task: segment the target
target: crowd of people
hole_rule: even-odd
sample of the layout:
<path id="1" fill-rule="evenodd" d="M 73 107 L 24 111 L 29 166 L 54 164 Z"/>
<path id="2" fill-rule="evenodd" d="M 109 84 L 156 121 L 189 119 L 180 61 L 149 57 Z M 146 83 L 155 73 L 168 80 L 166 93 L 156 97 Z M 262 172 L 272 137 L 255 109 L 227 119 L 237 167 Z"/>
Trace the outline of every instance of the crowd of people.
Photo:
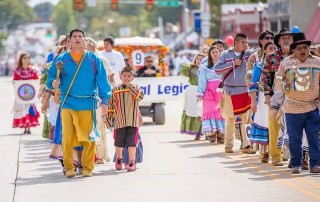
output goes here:
<path id="1" fill-rule="evenodd" d="M 304 33 L 293 33 L 286 29 L 282 29 L 276 36 L 269 30 L 263 31 L 258 38 L 259 48 L 254 50 L 248 48 L 248 37 L 243 33 L 238 33 L 234 38 L 233 46 L 224 51 L 224 42 L 217 40 L 206 53 L 196 55 L 193 62 L 182 66 L 180 70 L 180 74 L 189 78 L 190 85 L 186 92 L 181 121 L 181 133 L 194 135 L 196 140 L 200 140 L 202 136 L 212 143 L 225 144 L 225 153 L 234 153 L 234 135 L 241 141 L 241 151 L 246 154 L 254 154 L 259 152 L 261 163 L 268 163 L 270 159 L 273 166 L 283 166 L 285 161 L 289 160 L 288 167 L 292 169 L 292 173 L 297 174 L 304 170 L 308 170 L 312 173 L 320 173 L 320 139 L 319 130 L 320 126 L 319 103 L 319 80 L 320 62 L 319 53 L 310 49 L 311 41 L 307 40 Z M 251 126 L 250 130 L 245 129 L 247 125 Z"/>
<path id="2" fill-rule="evenodd" d="M 91 177 L 95 163 L 102 164 L 110 160 L 106 140 L 107 127 L 114 131 L 114 144 L 116 152 L 114 160 L 116 169 L 121 171 L 123 163 L 128 172 L 136 171 L 136 163 L 141 163 L 143 150 L 141 139 L 138 133 L 138 127 L 143 124 L 138 102 L 143 99 L 143 91 L 136 85 L 131 83 L 136 74 L 131 67 L 126 66 L 122 54 L 113 49 L 114 41 L 113 37 L 105 37 L 104 42 L 105 51 L 96 52 L 97 42 L 91 38 L 87 37 L 82 29 L 73 29 L 68 35 L 60 37 L 56 50 L 48 55 L 45 67 L 41 74 L 39 96 L 41 100 L 41 112 L 45 115 L 42 136 L 51 140 L 52 148 L 49 157 L 60 161 L 63 168 L 64 176 L 73 177 L 79 172 L 86 177 Z M 38 119 L 40 115 L 35 104 L 25 104 L 15 103 L 13 127 L 25 128 L 24 133 L 31 134 L 30 127 L 34 127 L 39 125 Z M 31 67 L 28 53 L 23 53 L 20 57 L 18 66 L 15 71 L 14 80 L 38 80 L 38 73 Z M 155 73 L 146 71 L 146 75 Z M 30 113 L 32 108 L 35 114 Z"/>
<path id="3" fill-rule="evenodd" d="M 259 49 L 248 49 L 248 37 L 243 33 L 238 33 L 234 38 L 234 45 L 226 49 L 223 41 L 217 40 L 209 47 L 204 45 L 191 63 L 184 63 L 179 69 L 180 75 L 188 77 L 190 84 L 185 92 L 180 132 L 194 136 L 197 141 L 203 137 L 210 142 L 225 145 L 225 153 L 234 153 L 234 135 L 241 141 L 241 151 L 246 154 L 259 153 L 262 163 L 268 163 L 270 159 L 273 166 L 284 166 L 283 161 L 290 160 L 288 166 L 292 169 L 292 173 L 299 173 L 303 170 L 310 170 L 310 173 L 320 173 L 319 96 L 320 58 L 310 48 L 311 42 L 306 39 L 303 33 L 292 33 L 285 28 L 275 35 L 267 30 L 261 33 L 258 39 Z M 65 176 L 74 177 L 78 171 L 85 177 L 91 177 L 95 162 L 102 165 L 110 160 L 106 142 L 107 128 L 113 131 L 115 154 L 113 159 L 116 170 L 122 170 L 123 165 L 128 172 L 136 171 L 136 164 L 142 162 L 143 148 L 139 130 L 143 123 L 138 103 L 144 98 L 143 91 L 133 81 L 135 77 L 156 77 L 160 70 L 154 64 L 154 57 L 149 55 L 145 57 L 145 66 L 136 71 L 125 60 L 121 53 L 113 50 L 114 40 L 111 36 L 104 39 L 104 51 L 96 52 L 97 42 L 91 38 L 87 37 L 82 29 L 72 29 L 68 35 L 60 37 L 55 51 L 49 54 L 44 70 L 41 74 L 39 96 L 41 100 L 41 111 L 44 115 L 44 120 L 42 136 L 51 140 L 52 148 L 49 157 L 60 161 Z M 14 114 L 13 127 L 24 128 L 24 134 L 31 134 L 31 127 L 39 126 L 39 113 L 34 102 L 23 104 L 15 101 L 13 110 Z M 21 53 L 13 80 L 39 80 L 38 73 L 31 67 L 29 53 Z M 245 125 L 251 125 L 250 137 L 247 138 Z"/>

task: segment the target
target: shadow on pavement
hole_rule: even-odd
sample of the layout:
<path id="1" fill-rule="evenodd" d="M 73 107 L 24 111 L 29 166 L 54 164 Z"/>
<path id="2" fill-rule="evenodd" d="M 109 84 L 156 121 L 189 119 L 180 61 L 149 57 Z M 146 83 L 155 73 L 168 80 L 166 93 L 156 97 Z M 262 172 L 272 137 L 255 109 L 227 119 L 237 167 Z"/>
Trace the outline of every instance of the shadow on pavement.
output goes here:
<path id="1" fill-rule="evenodd" d="M 2 135 L 1 133 L 0 138 L 3 137 L 10 137 L 21 136 L 24 134 L 19 133 L 16 133 L 12 134 L 4 134 Z"/>
<path id="2" fill-rule="evenodd" d="M 17 186 L 35 185 L 40 184 L 46 184 L 59 183 L 76 181 L 83 180 L 83 178 L 81 175 L 77 175 L 77 176 L 73 178 L 69 178 L 65 177 L 62 173 L 62 171 L 58 171 L 60 172 L 53 172 L 45 174 L 40 175 L 42 176 L 27 178 L 19 177 L 17 181 Z"/>

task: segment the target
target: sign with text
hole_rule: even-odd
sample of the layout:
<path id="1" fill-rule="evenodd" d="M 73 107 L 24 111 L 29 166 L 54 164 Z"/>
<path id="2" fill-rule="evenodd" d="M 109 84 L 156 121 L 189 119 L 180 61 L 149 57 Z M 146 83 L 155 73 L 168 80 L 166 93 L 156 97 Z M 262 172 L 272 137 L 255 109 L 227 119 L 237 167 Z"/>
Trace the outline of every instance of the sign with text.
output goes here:
<path id="1" fill-rule="evenodd" d="M 160 0 L 158 1 L 157 2 L 157 6 L 160 7 L 179 7 L 179 3 L 178 0 Z"/>
<path id="2" fill-rule="evenodd" d="M 144 53 L 140 50 L 135 50 L 134 52 L 133 50 L 131 57 L 132 55 L 133 65 L 134 66 L 144 66 Z"/>
<path id="3" fill-rule="evenodd" d="M 144 78 L 140 77 L 136 77 L 133 81 L 132 83 L 136 84 L 142 89 L 144 93 L 144 97 L 143 101 L 162 101 L 169 100 L 182 99 L 185 91 L 189 85 L 188 79 L 187 77 L 177 76 L 174 76 L 170 77 L 146 77 Z"/>

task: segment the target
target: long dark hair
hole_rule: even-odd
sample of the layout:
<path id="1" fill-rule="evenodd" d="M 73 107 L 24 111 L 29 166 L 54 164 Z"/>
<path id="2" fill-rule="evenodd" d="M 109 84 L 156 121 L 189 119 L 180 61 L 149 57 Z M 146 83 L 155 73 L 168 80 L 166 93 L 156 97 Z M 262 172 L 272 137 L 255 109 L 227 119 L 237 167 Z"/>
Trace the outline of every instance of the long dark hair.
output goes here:
<path id="1" fill-rule="evenodd" d="M 30 53 L 24 52 L 22 53 L 21 53 L 18 60 L 18 64 L 17 68 L 22 68 L 22 59 L 23 57 L 29 55 L 27 56 L 31 56 L 28 54 Z M 30 65 L 30 62 L 29 63 Z"/>
<path id="2" fill-rule="evenodd" d="M 274 35 L 270 30 L 266 30 L 262 32 L 261 32 L 258 39 L 258 43 L 260 48 L 263 48 L 263 46 L 260 42 L 260 40 L 264 39 L 264 37 L 268 34 L 272 35 L 273 38 L 274 36 Z"/>
<path id="3" fill-rule="evenodd" d="M 211 69 L 210 68 L 215 64 L 213 64 L 213 60 L 211 56 L 211 51 L 215 49 L 219 50 L 218 49 L 218 47 L 214 45 L 215 46 L 211 46 L 209 49 L 208 54 L 208 63 L 207 68 Z"/>

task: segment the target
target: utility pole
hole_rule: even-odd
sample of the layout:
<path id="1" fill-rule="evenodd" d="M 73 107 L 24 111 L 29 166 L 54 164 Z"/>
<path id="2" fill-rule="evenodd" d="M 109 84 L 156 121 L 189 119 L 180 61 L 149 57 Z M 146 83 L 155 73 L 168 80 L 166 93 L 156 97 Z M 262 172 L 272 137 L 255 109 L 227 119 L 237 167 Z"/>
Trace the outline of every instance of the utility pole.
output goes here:
<path id="1" fill-rule="evenodd" d="M 182 15 L 183 23 L 183 32 L 186 34 L 188 31 L 188 27 L 189 15 L 188 17 L 189 11 L 188 6 L 188 2 L 187 0 L 183 0 L 182 8 L 183 10 L 183 17 Z"/>

